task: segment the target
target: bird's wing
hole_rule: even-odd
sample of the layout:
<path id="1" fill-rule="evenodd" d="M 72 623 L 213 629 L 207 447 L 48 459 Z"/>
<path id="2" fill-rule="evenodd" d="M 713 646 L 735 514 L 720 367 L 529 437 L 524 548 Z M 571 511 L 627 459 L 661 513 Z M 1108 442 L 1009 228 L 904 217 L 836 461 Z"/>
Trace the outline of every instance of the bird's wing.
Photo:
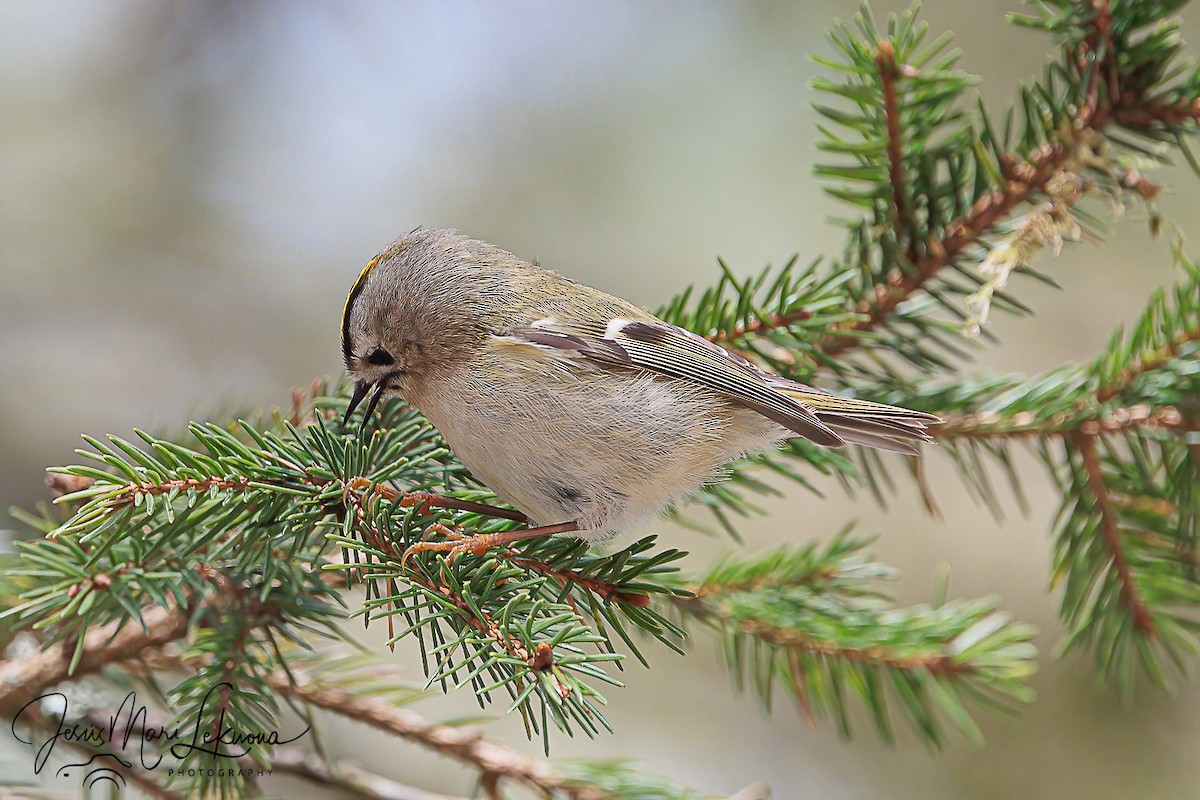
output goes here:
<path id="1" fill-rule="evenodd" d="M 749 362 L 686 330 L 664 322 L 616 318 L 603 322 L 585 322 L 555 318 L 543 318 L 507 331 L 503 338 L 612 366 L 645 370 L 711 389 L 748 408 L 821 445 L 835 447 L 845 444 L 843 438 L 822 421 L 810 406 L 771 385 L 766 374 Z"/>
<path id="2" fill-rule="evenodd" d="M 820 420 L 848 442 L 909 455 L 918 455 L 910 441 L 927 442 L 933 440 L 925 430 L 928 425 L 940 423 L 941 419 L 932 414 L 861 399 L 841 396 L 768 373 L 763 373 L 769 385 L 776 390 L 812 409 Z"/>

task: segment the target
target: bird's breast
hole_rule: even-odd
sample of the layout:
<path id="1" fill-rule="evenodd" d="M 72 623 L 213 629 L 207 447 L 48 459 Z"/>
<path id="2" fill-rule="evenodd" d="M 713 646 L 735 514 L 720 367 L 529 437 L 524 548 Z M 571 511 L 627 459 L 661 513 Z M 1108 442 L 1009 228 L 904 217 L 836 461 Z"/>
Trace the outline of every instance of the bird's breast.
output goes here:
<path id="1" fill-rule="evenodd" d="M 457 456 L 479 479 L 539 524 L 576 521 L 595 538 L 619 530 L 715 477 L 728 459 L 782 437 L 768 422 L 751 420 L 714 392 L 687 383 L 630 370 L 575 366 L 550 357 L 516 356 L 506 352 L 486 352 L 410 398 L 443 435 Z"/>

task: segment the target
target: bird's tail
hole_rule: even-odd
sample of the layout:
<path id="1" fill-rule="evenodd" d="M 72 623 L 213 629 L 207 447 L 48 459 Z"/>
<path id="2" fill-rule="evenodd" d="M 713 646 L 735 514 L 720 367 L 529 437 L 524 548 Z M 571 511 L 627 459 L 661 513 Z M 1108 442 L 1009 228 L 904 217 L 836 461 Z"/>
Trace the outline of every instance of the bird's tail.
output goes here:
<path id="1" fill-rule="evenodd" d="M 926 431 L 927 426 L 941 422 L 940 418 L 930 414 L 854 398 L 843 397 L 789 381 L 773 385 L 775 389 L 811 409 L 822 423 L 847 442 L 909 455 L 917 455 L 919 451 L 910 443 L 933 441 Z"/>

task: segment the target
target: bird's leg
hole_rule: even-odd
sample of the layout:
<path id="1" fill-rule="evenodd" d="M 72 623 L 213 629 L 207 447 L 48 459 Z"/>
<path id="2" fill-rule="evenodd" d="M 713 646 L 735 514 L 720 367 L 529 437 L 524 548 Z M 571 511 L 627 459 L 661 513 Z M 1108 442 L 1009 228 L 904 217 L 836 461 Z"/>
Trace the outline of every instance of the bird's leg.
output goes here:
<path id="1" fill-rule="evenodd" d="M 489 549 L 505 546 L 516 542 L 564 532 L 579 531 L 579 524 L 576 520 L 552 525 L 540 526 L 496 533 L 477 534 L 472 536 L 464 536 L 460 534 L 449 541 L 436 542 L 420 541 L 413 544 L 406 550 L 401 560 L 402 565 L 410 557 L 420 552 L 433 551 L 443 552 L 451 559 L 462 553 L 469 552 L 476 555 L 481 555 Z"/>
<path id="2" fill-rule="evenodd" d="M 477 502 L 448 497 L 425 491 L 403 493 L 389 486 L 375 483 L 374 489 L 385 499 L 395 502 L 404 507 L 421 506 L 425 509 L 432 507 L 438 507 L 472 512 L 491 517 L 510 519 L 521 522 L 528 522 L 527 517 L 523 513 L 510 509 L 501 508 Z M 357 491 L 370 488 L 373 484 L 365 478 L 359 477 L 348 482 L 347 489 Z"/>
<path id="3" fill-rule="evenodd" d="M 481 503 L 444 496 L 422 491 L 423 492 L 406 493 L 400 496 L 399 505 L 406 507 L 421 505 L 427 507 L 437 507 L 467 511 L 481 514 L 486 516 L 509 519 L 522 522 L 528 522 L 528 518 L 521 512 L 497 507 Z"/>

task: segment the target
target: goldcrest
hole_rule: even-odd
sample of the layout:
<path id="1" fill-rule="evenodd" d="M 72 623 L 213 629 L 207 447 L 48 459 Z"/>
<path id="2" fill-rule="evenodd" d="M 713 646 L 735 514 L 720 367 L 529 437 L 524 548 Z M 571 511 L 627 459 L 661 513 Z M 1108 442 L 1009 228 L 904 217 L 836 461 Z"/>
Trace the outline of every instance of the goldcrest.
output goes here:
<path id="1" fill-rule="evenodd" d="M 940 420 L 929 414 L 832 394 L 779 377 L 695 334 L 661 320 L 637 306 L 534 265 L 494 245 L 445 230 L 419 230 L 400 238 L 369 262 L 353 285 L 344 307 L 341 336 L 345 366 L 357 383 L 345 418 L 368 396 L 367 417 L 384 394 L 396 393 L 430 419 L 465 466 L 501 498 L 527 515 L 531 528 L 502 535 L 420 548 L 460 552 L 564 530 L 593 542 L 614 535 L 720 476 L 727 462 L 798 436 L 830 448 L 852 443 L 916 456 L 912 443 L 931 440 L 924 428 Z"/>

